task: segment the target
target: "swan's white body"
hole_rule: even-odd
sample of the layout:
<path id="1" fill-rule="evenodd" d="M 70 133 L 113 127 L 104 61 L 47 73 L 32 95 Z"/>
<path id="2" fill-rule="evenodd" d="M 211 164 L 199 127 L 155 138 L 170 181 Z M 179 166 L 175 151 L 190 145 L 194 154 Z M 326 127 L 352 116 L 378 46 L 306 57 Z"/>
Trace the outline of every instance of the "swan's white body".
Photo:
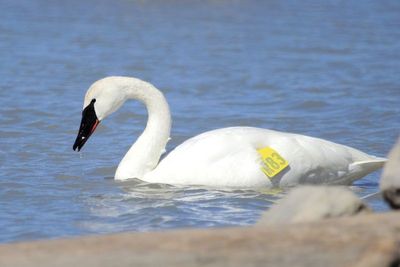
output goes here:
<path id="1" fill-rule="evenodd" d="M 258 187 L 291 186 L 304 183 L 349 184 L 382 166 L 386 159 L 371 156 L 353 148 L 312 137 L 257 128 L 245 127 L 236 127 L 220 129 L 203 133 L 188 140 L 176 148 L 160 162 L 159 161 L 169 139 L 171 121 L 168 105 L 162 93 L 149 83 L 134 78 L 122 77 L 108 77 L 93 84 L 86 94 L 84 104 L 85 108 L 93 98 L 97 100 L 93 107 L 100 121 L 116 110 L 128 99 L 136 99 L 143 102 L 147 108 L 149 117 L 146 128 L 142 134 L 129 150 L 117 168 L 115 179 L 121 180 L 136 178 L 149 182 L 175 184 L 183 184 L 225 187 Z M 271 179 L 262 171 L 262 159 L 257 150 L 264 147 L 270 147 L 279 153 L 290 165 Z"/>
<path id="2" fill-rule="evenodd" d="M 250 127 L 232 127 L 206 132 L 188 140 L 172 151 L 153 171 L 146 173 L 142 179 L 149 182 L 167 182 L 177 184 L 193 184 L 217 186 L 236 186 L 240 187 L 253 186 L 257 187 L 290 186 L 304 183 L 321 184 L 349 184 L 355 180 L 364 176 L 382 165 L 382 159 L 375 158 L 355 149 L 320 139 L 306 136 Z M 279 154 L 289 162 L 289 169 L 270 179 L 261 170 L 262 160 L 257 150 L 264 147 L 270 147 L 279 152 Z"/>

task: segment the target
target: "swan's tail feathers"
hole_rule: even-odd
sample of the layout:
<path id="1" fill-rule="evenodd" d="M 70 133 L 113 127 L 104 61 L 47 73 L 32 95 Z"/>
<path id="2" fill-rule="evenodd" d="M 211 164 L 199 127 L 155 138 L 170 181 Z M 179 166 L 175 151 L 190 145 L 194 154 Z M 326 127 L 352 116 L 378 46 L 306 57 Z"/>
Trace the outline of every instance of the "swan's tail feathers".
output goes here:
<path id="1" fill-rule="evenodd" d="M 379 169 L 383 167 L 387 160 L 386 158 L 375 157 L 368 160 L 358 161 L 351 164 L 350 164 L 349 168 L 350 172 L 359 174 L 360 176 L 359 178 Z"/>
<path id="2" fill-rule="evenodd" d="M 341 179 L 340 179 L 334 184 L 338 184 L 342 185 L 345 184 L 350 185 L 355 181 L 369 174 L 370 173 L 382 168 L 387 160 L 386 158 L 374 157 L 372 157 L 366 160 L 357 161 L 353 163 L 350 164 L 348 170 L 347 174 Z"/>

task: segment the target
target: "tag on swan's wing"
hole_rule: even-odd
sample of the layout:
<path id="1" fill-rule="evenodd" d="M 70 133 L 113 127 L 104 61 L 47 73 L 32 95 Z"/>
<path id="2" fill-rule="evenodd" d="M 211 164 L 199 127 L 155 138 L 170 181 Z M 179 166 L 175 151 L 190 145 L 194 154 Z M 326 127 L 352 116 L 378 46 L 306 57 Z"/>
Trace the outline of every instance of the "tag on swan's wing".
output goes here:
<path id="1" fill-rule="evenodd" d="M 289 165 L 287 161 L 276 151 L 270 147 L 266 147 L 262 148 L 257 150 L 257 151 L 260 155 L 262 159 L 262 165 L 261 169 L 264 173 L 266 175 L 270 178 L 272 178 L 281 172 Z"/>

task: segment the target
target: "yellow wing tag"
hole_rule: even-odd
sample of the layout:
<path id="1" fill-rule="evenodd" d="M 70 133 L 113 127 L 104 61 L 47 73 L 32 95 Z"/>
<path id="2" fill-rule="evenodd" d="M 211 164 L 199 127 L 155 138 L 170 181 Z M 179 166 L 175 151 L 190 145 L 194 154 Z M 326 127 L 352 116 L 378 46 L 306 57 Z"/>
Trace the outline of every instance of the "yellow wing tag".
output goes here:
<path id="1" fill-rule="evenodd" d="M 270 178 L 272 178 L 276 175 L 281 172 L 289 165 L 287 161 L 276 151 L 270 147 L 263 147 L 265 148 L 258 149 L 257 152 L 261 155 L 262 159 L 262 163 L 263 163 L 261 168 L 265 175 L 266 175 Z"/>

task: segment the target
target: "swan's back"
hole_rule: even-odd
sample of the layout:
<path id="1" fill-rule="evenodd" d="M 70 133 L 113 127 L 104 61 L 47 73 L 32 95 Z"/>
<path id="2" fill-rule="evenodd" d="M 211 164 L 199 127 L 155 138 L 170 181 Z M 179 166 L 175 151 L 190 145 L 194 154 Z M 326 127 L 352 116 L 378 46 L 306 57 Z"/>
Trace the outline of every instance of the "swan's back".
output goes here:
<path id="1" fill-rule="evenodd" d="M 302 183 L 348 184 L 382 166 L 385 159 L 374 157 L 353 148 L 324 140 L 307 136 L 251 127 L 231 127 L 205 132 L 186 141 L 176 148 L 159 164 L 155 170 L 147 174 L 143 179 L 152 182 L 163 182 L 168 181 L 175 184 L 193 184 L 215 186 L 255 187 L 264 186 L 290 186 Z M 271 149 L 284 159 L 289 165 L 271 178 L 262 170 L 263 160 L 258 150 L 264 148 Z"/>

